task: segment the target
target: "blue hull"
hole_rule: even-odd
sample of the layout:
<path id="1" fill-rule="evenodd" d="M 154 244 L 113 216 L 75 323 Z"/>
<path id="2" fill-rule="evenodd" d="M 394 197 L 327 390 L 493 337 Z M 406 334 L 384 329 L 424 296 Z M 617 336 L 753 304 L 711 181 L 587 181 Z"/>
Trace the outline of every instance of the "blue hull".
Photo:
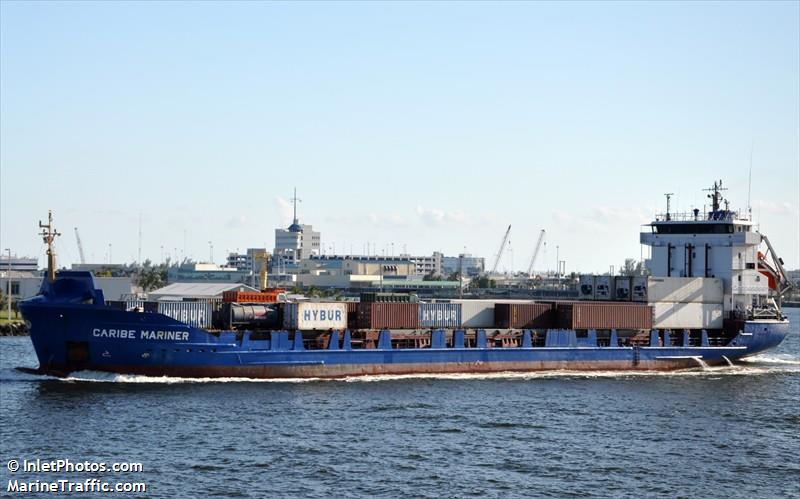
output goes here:
<path id="1" fill-rule="evenodd" d="M 32 341 L 40 363 L 39 372 L 60 375 L 86 369 L 119 373 L 191 377 L 324 378 L 379 374 L 452 373 L 554 370 L 672 370 L 724 363 L 763 351 L 779 344 L 789 331 L 789 322 L 779 320 L 746 322 L 744 330 L 724 346 L 710 346 L 704 334 L 702 346 L 689 346 L 687 334 L 681 345 L 644 347 L 598 346 L 595 335 L 579 339 L 575 331 L 549 330 L 545 346 L 532 346 L 530 331 L 523 332 L 522 347 L 486 347 L 485 332 L 477 331 L 477 347 L 465 348 L 462 331 L 453 331 L 451 345 L 447 347 L 444 330 L 432 333 L 432 348 L 391 348 L 390 331 L 382 331 L 376 349 L 352 349 L 349 331 L 331 333 L 336 338 L 328 349 L 305 349 L 300 332 L 272 331 L 267 339 L 251 340 L 251 333 L 230 331 L 213 334 L 187 325 L 161 314 L 128 312 L 107 308 L 90 281 L 67 292 L 52 290 L 52 283 L 43 285 L 44 294 L 22 302 L 20 308 L 29 325 Z M 650 343 L 658 344 L 658 335 Z"/>

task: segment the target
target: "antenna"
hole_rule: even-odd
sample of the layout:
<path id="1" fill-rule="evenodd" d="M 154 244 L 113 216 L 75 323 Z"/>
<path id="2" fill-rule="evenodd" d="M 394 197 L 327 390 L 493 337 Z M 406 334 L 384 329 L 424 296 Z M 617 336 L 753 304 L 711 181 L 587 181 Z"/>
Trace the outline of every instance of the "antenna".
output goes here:
<path id="1" fill-rule="evenodd" d="M 670 211 L 670 200 L 674 193 L 665 193 L 667 207 L 666 210 L 666 219 L 667 221 L 671 220 Z"/>
<path id="2" fill-rule="evenodd" d="M 139 215 L 138 240 L 138 254 L 137 261 L 139 265 L 140 266 L 141 266 L 141 262 L 142 242 L 142 215 L 140 211 Z"/>
<path id="3" fill-rule="evenodd" d="M 751 143 L 751 149 L 749 170 L 748 183 L 748 193 L 747 204 L 749 215 L 750 221 L 752 221 L 752 214 L 751 197 L 752 177 L 753 157 L 754 143 L 754 139 Z"/>
<path id="4" fill-rule="evenodd" d="M 712 211 L 715 212 L 719 211 L 720 207 L 720 201 L 722 200 L 722 196 L 721 192 L 728 189 L 722 187 L 722 180 L 717 181 L 719 182 L 714 182 L 712 188 L 703 190 L 713 192 L 706 197 L 712 199 Z"/>
<path id="5" fill-rule="evenodd" d="M 294 194 L 292 198 L 291 199 L 293 202 L 293 222 L 294 224 L 298 224 L 297 213 L 297 202 L 302 202 L 302 200 L 298 198 L 297 199 L 296 190 L 296 186 L 294 189 Z"/>
<path id="6" fill-rule="evenodd" d="M 55 281 L 55 252 L 53 248 L 53 243 L 56 237 L 61 235 L 53 226 L 53 219 L 52 212 L 51 209 L 48 213 L 48 223 L 44 224 L 39 220 L 39 228 L 43 229 L 40 234 L 43 238 L 44 243 L 47 244 L 48 266 L 48 280 L 51 282 Z"/>

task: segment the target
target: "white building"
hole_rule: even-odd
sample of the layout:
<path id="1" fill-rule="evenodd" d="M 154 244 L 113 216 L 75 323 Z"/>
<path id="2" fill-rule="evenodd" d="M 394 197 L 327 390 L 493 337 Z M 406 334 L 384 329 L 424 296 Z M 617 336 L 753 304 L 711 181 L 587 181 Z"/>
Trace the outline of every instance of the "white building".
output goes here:
<path id="1" fill-rule="evenodd" d="M 273 264 L 284 265 L 295 265 L 301 260 L 309 258 L 313 255 L 319 255 L 321 247 L 321 237 L 320 232 L 314 231 L 311 225 L 299 224 L 297 213 L 297 197 L 295 188 L 295 194 L 292 200 L 294 202 L 293 223 L 286 229 L 275 229 L 275 245 L 273 255 Z"/>

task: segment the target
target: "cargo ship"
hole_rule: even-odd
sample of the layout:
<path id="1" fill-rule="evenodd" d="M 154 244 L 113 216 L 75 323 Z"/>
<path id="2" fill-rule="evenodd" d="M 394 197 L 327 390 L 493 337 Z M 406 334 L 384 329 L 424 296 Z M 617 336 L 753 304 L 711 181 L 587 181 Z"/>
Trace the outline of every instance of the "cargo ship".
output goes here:
<path id="1" fill-rule="evenodd" d="M 640 234 L 640 242 L 652 248 L 646 266 L 650 276 L 582 276 L 580 283 L 581 301 L 444 300 L 424 303 L 412 295 L 366 293 L 360 302 L 284 302 L 279 289 L 257 293 L 228 292 L 220 302 L 107 302 L 89 272 L 55 271 L 54 239 L 59 235 L 53 227 L 52 212 L 47 223 L 39 223 L 48 251 L 48 269 L 39 294 L 20 303 L 40 365 L 34 372 L 59 376 L 82 370 L 157 376 L 273 378 L 333 378 L 366 375 L 434 373 L 475 373 L 552 370 L 674 370 L 729 363 L 777 346 L 789 332 L 789 323 L 780 308 L 780 296 L 790 286 L 781 261 L 766 236 L 755 230 L 751 218 L 722 207 L 721 182 L 715 183 L 710 195 L 712 208 L 707 212 L 669 213 L 657 216 Z"/>

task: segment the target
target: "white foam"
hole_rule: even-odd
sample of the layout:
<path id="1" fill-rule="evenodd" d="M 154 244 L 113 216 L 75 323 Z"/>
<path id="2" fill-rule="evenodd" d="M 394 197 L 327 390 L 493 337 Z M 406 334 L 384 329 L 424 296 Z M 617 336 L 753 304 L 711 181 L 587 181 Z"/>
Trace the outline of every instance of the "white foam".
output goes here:
<path id="1" fill-rule="evenodd" d="M 354 376 L 342 378 L 276 378 L 266 379 L 239 377 L 199 378 L 119 374 L 96 371 L 78 371 L 65 378 L 24 373 L 14 370 L 4 370 L 0 376 L 0 381 L 34 381 L 57 380 L 68 382 L 146 384 L 259 383 L 304 383 L 324 381 L 331 382 L 374 382 L 421 379 L 444 380 L 501 380 L 574 379 L 615 378 L 619 379 L 649 377 L 696 377 L 749 376 L 782 373 L 800 373 L 800 358 L 793 356 L 785 355 L 757 355 L 731 366 L 700 367 L 674 371 L 586 371 L 560 370 L 524 372 L 470 373 L 441 373 L 437 374 L 375 375 Z"/>
<path id="2" fill-rule="evenodd" d="M 42 375 L 24 372 L 13 369 L 3 369 L 0 373 L 0 382 L 33 382 L 47 380 L 56 380 L 60 378 L 47 375 Z"/>
<path id="3" fill-rule="evenodd" d="M 214 378 L 208 377 L 198 378 L 163 376 L 156 376 L 134 375 L 110 373 L 95 371 L 79 371 L 73 373 L 69 376 L 61 379 L 68 382 L 118 383 L 143 384 L 168 384 L 191 383 L 241 383 L 246 382 L 250 383 L 259 382 L 301 383 L 308 382 L 319 381 L 321 378 L 299 378 L 267 379 L 240 377 L 222 377 Z"/>
<path id="4" fill-rule="evenodd" d="M 741 359 L 741 362 L 764 364 L 795 365 L 800 366 L 800 357 L 789 354 L 761 354 Z"/>

